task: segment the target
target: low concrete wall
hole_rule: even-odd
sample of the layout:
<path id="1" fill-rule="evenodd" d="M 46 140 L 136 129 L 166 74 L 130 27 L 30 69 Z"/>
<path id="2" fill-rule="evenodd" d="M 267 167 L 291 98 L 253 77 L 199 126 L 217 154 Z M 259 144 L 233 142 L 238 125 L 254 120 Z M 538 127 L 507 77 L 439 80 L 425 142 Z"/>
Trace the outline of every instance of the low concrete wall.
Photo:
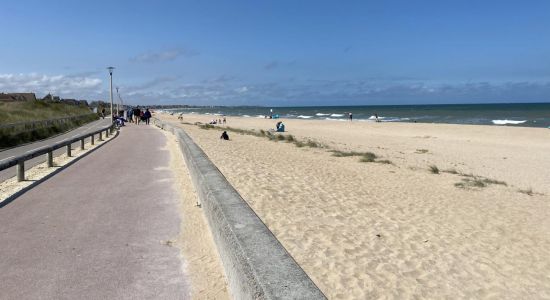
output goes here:
<path id="1" fill-rule="evenodd" d="M 169 124 L 154 120 L 156 125 L 172 132 L 177 136 L 188 167 L 219 252 L 229 284 L 232 296 L 236 299 L 326 299 L 325 296 L 298 265 L 276 238 L 209 159 L 206 155 L 181 128 L 176 128 Z"/>

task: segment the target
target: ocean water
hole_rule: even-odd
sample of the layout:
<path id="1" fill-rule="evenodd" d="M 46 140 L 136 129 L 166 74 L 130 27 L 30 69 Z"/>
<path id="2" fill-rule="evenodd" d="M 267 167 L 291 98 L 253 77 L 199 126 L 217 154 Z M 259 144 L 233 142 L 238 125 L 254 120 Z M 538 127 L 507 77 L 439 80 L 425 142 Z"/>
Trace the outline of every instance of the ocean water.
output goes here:
<path id="1" fill-rule="evenodd" d="M 550 127 L 550 103 L 523 103 L 521 104 L 464 104 L 442 105 L 399 105 L 377 106 L 333 106 L 289 107 L 208 107 L 176 109 L 169 110 L 175 113 L 192 113 L 210 115 L 215 119 L 222 115 L 229 116 L 238 116 L 254 118 L 263 118 L 268 117 L 272 114 L 284 118 L 290 118 L 331 121 L 335 122 L 342 121 L 348 121 L 348 114 L 352 112 L 354 121 L 374 122 L 376 113 L 382 122 L 408 122 L 431 123 L 470 124 L 503 126 Z"/>

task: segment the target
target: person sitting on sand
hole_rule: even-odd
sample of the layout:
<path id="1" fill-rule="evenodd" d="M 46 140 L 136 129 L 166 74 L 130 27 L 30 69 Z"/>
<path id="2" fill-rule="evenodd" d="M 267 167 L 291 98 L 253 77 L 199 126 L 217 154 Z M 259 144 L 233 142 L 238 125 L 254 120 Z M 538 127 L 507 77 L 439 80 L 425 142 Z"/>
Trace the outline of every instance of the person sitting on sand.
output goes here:
<path id="1" fill-rule="evenodd" d="M 229 140 L 229 137 L 226 131 L 224 131 L 221 136 L 220 139 Z"/>
<path id="2" fill-rule="evenodd" d="M 278 122 L 277 125 L 277 132 L 285 132 L 285 126 L 283 122 Z"/>

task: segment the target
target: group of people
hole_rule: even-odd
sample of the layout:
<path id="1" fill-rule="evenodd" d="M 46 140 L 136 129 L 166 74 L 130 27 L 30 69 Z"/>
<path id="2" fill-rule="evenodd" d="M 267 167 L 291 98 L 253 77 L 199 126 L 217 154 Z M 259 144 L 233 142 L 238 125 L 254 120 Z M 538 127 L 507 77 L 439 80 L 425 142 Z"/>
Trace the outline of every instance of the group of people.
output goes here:
<path id="1" fill-rule="evenodd" d="M 145 122 L 146 125 L 149 125 L 149 122 L 152 115 L 148 108 L 144 110 L 139 107 L 141 106 L 137 106 L 137 107 L 128 110 L 127 113 L 129 121 L 138 125 L 141 123 L 139 122 Z"/>
<path id="2" fill-rule="evenodd" d="M 223 117 L 223 119 L 212 119 L 209 123 L 209 124 L 214 125 L 219 124 L 217 125 L 226 124 L 226 117 Z"/>

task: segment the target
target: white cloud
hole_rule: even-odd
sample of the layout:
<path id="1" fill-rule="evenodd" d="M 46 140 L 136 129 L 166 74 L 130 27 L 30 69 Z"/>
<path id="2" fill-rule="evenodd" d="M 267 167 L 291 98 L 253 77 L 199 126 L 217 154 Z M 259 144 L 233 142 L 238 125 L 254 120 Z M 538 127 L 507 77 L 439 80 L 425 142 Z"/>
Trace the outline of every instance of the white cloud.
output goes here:
<path id="1" fill-rule="evenodd" d="M 248 87 L 244 86 L 236 89 L 235 90 L 235 91 L 242 94 L 243 93 L 249 92 L 247 91 L 249 90 Z"/>
<path id="2" fill-rule="evenodd" d="M 75 98 L 80 99 L 93 98 L 97 98 L 98 94 L 102 93 L 102 80 L 97 78 L 82 76 L 49 75 L 34 73 L 26 74 L 0 74 L 0 92 L 34 92 L 40 97 L 50 92 L 65 98 Z"/>
<path id="3" fill-rule="evenodd" d="M 241 82 L 243 80 L 212 80 L 193 83 L 183 82 L 177 77 L 158 77 L 145 82 L 121 87 L 121 95 L 126 103 L 135 104 L 176 103 L 202 105 L 271 105 L 275 103 L 282 105 L 333 105 L 337 102 L 344 105 L 435 103 L 512 102 L 536 102 L 547 101 L 550 90 L 550 82 L 501 82 L 435 83 L 421 80 L 396 82 L 392 81 L 384 83 L 367 80 L 303 80 L 260 83 Z M 108 99 L 108 87 L 103 80 L 90 76 L 31 74 L 0 74 L 0 92 L 34 92 L 40 97 L 50 92 L 65 98 L 85 99 L 89 100 Z"/>

